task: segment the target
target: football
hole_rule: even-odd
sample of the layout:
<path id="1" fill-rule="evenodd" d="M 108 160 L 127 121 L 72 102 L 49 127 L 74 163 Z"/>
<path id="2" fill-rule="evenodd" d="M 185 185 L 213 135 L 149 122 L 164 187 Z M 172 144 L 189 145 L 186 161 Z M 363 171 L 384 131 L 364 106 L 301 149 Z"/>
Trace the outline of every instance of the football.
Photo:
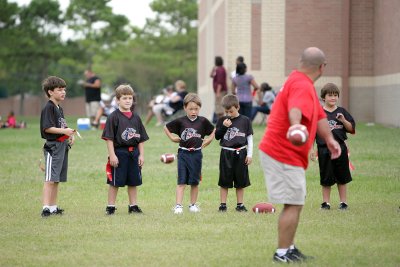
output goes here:
<path id="1" fill-rule="evenodd" d="M 175 159 L 176 158 L 175 154 L 168 153 L 161 155 L 161 159 L 160 157 L 161 162 L 165 163 L 166 164 L 172 163 Z"/>
<path id="2" fill-rule="evenodd" d="M 295 124 L 297 125 L 293 125 L 288 129 L 287 136 L 288 140 L 294 145 L 296 146 L 300 146 L 306 143 L 308 139 L 309 135 L 309 134 L 306 127 L 305 126 L 300 124 Z"/>
<path id="3" fill-rule="evenodd" d="M 274 213 L 276 211 L 274 207 L 271 203 L 261 202 L 256 204 L 255 204 L 252 209 L 254 213 Z"/>

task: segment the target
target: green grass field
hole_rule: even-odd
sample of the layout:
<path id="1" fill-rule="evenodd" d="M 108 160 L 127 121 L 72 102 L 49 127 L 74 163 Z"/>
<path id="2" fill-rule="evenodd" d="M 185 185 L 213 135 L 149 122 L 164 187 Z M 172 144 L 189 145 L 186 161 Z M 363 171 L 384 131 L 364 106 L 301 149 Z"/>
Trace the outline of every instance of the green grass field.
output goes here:
<path id="1" fill-rule="evenodd" d="M 176 164 L 164 165 L 159 160 L 160 154 L 177 151 L 177 145 L 170 142 L 161 129 L 154 126 L 146 127 L 151 140 L 145 143 L 145 164 L 143 170 L 144 185 L 139 188 L 139 203 L 145 215 L 129 215 L 127 211 L 127 192 L 122 188 L 118 196 L 116 216 L 107 217 L 104 212 L 107 200 L 107 186 L 105 182 L 105 165 L 107 154 L 105 142 L 100 139 L 101 131 L 81 131 L 84 140 L 77 140 L 70 154 L 68 182 L 60 185 L 59 205 L 66 210 L 64 216 L 53 216 L 45 220 L 40 217 L 43 174 L 38 167 L 43 141 L 40 137 L 38 118 L 28 118 L 28 129 L 20 130 L 5 129 L 0 131 L 0 189 L 0 266 L 263 266 L 271 266 L 277 238 L 277 222 L 280 206 L 276 214 L 237 213 L 233 210 L 236 203 L 233 190 L 228 197 L 228 213 L 222 214 L 217 212 L 219 204 L 218 171 L 219 147 L 216 141 L 204 150 L 203 181 L 200 187 L 199 201 L 202 211 L 198 214 L 190 214 L 187 209 L 189 189 L 185 194 L 185 209 L 183 215 L 174 215 L 172 211 L 175 202 Z M 317 163 L 311 163 L 307 173 L 307 199 L 297 233 L 296 244 L 304 253 L 315 256 L 315 260 L 302 266 L 400 266 L 400 212 L 399 208 L 400 186 L 400 130 L 378 126 L 369 127 L 359 124 L 356 136 L 350 136 L 351 159 L 356 168 L 348 192 L 349 211 L 343 212 L 336 210 L 338 203 L 337 189 L 332 190 L 331 203 L 334 207 L 329 211 L 320 211 L 321 195 Z M 252 186 L 245 190 L 245 203 L 250 209 L 255 203 L 267 200 L 264 180 L 259 163 L 258 150 L 255 149 L 254 161 L 250 168 Z M 265 127 L 255 126 L 255 143 L 257 146 Z M 76 118 L 67 117 L 70 126 L 75 127 Z"/>

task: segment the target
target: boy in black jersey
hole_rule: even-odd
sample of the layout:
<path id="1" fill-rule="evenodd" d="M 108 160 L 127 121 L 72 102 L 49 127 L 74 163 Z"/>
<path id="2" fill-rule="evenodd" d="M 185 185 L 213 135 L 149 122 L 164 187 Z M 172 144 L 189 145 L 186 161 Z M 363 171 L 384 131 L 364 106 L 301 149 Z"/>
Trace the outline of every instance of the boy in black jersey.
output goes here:
<path id="1" fill-rule="evenodd" d="M 41 137 L 46 140 L 43 149 L 45 160 L 45 180 L 43 190 L 43 207 L 41 217 L 47 217 L 51 215 L 60 215 L 65 211 L 57 206 L 58 186 L 60 182 L 67 182 L 68 154 L 69 147 L 74 143 L 74 130 L 67 127 L 62 108 L 58 105 L 65 99 L 66 93 L 66 84 L 64 80 L 58 77 L 51 76 L 42 81 L 42 87 L 44 91 L 49 98 L 49 100 L 41 112 L 40 127 Z"/>
<path id="2" fill-rule="evenodd" d="M 324 103 L 323 109 L 327 115 L 327 119 L 332 133 L 336 141 L 340 144 L 342 152 L 339 158 L 332 160 L 328 149 L 323 139 L 317 135 L 316 140 L 318 151 L 318 159 L 320 170 L 320 183 L 322 187 L 323 202 L 321 205 L 321 209 L 330 210 L 330 194 L 332 185 L 337 184 L 340 199 L 339 210 L 345 210 L 348 208 L 347 201 L 347 188 L 346 184 L 352 181 L 352 179 L 349 167 L 348 150 L 345 141 L 347 137 L 346 133 L 355 134 L 355 121 L 348 111 L 341 107 L 337 106 L 340 91 L 336 85 L 332 83 L 327 83 L 321 90 L 321 98 L 323 99 Z"/>
<path id="3" fill-rule="evenodd" d="M 220 213 L 227 211 L 227 202 L 228 188 L 236 187 L 236 192 L 237 202 L 236 211 L 241 212 L 246 212 L 247 210 L 243 203 L 244 192 L 244 188 L 250 185 L 248 166 L 252 162 L 253 140 L 253 131 L 251 122 L 249 118 L 239 114 L 239 102 L 237 96 L 229 94 L 223 97 L 222 101 L 222 105 L 225 110 L 226 116 L 222 117 L 217 121 L 215 138 L 220 141 L 221 149 L 219 168 L 220 172 L 218 185 L 220 186 L 220 197 L 221 203 L 219 209 Z"/>
<path id="4" fill-rule="evenodd" d="M 176 205 L 174 209 L 174 214 L 180 214 L 183 212 L 183 208 L 182 204 L 184 192 L 186 185 L 191 185 L 189 212 L 199 212 L 200 210 L 196 204 L 198 195 L 198 186 L 201 179 L 202 157 L 202 153 L 201 149 L 210 144 L 214 137 L 215 132 L 214 127 L 209 120 L 202 116 L 198 116 L 201 106 L 201 100 L 195 93 L 190 93 L 185 96 L 183 103 L 186 115 L 170 122 L 163 128 L 168 137 L 174 142 L 179 143 L 178 156 L 178 175 L 176 193 Z M 203 137 L 208 136 L 207 139 Z"/>
<path id="5" fill-rule="evenodd" d="M 107 119 L 105 127 L 102 135 L 102 139 L 106 140 L 109 158 L 107 166 L 107 184 L 109 184 L 108 199 L 108 204 L 106 208 L 106 214 L 110 215 L 114 214 L 116 209 L 115 204 L 119 187 L 128 186 L 128 194 L 129 200 L 128 213 L 143 213 L 137 204 L 137 186 L 141 186 L 142 182 L 141 169 L 144 163 L 144 144 L 149 138 L 139 116 L 133 112 L 135 104 L 135 99 L 134 92 L 130 85 L 121 85 L 116 88 L 116 97 L 119 108 L 112 113 Z"/>

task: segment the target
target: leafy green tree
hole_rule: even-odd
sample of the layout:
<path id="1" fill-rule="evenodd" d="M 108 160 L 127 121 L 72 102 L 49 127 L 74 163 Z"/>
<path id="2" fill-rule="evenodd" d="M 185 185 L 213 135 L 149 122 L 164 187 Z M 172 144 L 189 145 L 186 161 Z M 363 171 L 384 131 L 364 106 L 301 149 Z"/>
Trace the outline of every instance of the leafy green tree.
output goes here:
<path id="1" fill-rule="evenodd" d="M 188 86 L 188 90 L 196 91 L 197 55 L 197 2 L 194 0 L 178 1 L 174 0 L 154 0 L 150 5 L 152 9 L 156 14 L 155 19 L 148 19 L 146 24 L 142 30 L 133 26 L 132 33 L 133 39 L 127 43 L 120 43 L 115 48 L 104 53 L 95 59 L 95 65 L 99 73 L 104 73 L 103 77 L 104 81 L 112 85 L 121 81 L 125 81 L 134 85 L 139 93 L 140 103 L 146 102 L 153 95 L 160 92 L 160 89 L 167 85 L 172 84 L 178 79 L 184 80 Z"/>
<path id="2" fill-rule="evenodd" d="M 121 15 L 113 14 L 111 7 L 107 5 L 111 0 L 71 0 L 66 13 L 66 19 L 70 29 L 74 31 L 76 40 L 85 51 L 85 57 L 81 59 L 86 61 L 88 65 L 92 65 L 93 59 L 94 56 L 101 53 L 105 50 L 113 48 L 120 41 L 125 41 L 129 36 L 129 32 L 127 26 L 129 22 L 125 16 Z"/>

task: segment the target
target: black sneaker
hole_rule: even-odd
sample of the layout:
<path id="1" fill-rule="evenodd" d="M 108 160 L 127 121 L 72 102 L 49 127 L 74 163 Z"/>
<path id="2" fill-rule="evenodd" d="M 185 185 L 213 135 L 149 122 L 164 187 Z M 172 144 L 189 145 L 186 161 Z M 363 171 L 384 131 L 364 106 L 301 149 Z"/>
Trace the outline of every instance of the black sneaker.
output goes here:
<path id="1" fill-rule="evenodd" d="M 226 212 L 227 210 L 227 206 L 226 205 L 222 205 L 222 203 L 219 207 L 219 212 Z"/>
<path id="2" fill-rule="evenodd" d="M 348 206 L 345 202 L 341 202 L 339 205 L 339 210 L 347 210 Z"/>
<path id="3" fill-rule="evenodd" d="M 42 210 L 41 217 L 49 217 L 51 214 L 50 210 L 48 209 L 50 208 L 46 208 Z"/>
<path id="4" fill-rule="evenodd" d="M 64 209 L 61 209 L 57 207 L 55 211 L 51 212 L 52 215 L 62 215 L 64 211 Z"/>
<path id="5" fill-rule="evenodd" d="M 273 256 L 273 261 L 279 263 L 287 263 L 298 262 L 302 262 L 298 258 L 289 253 L 289 249 L 288 252 L 282 256 L 279 256 L 276 252 Z"/>
<path id="6" fill-rule="evenodd" d="M 236 211 L 241 212 L 247 212 L 247 211 L 246 207 L 242 204 L 243 205 L 240 205 L 236 207 Z"/>
<path id="7" fill-rule="evenodd" d="M 293 248 L 295 249 L 290 249 L 289 248 L 288 253 L 291 254 L 292 258 L 296 258 L 301 261 L 305 261 L 314 259 L 314 257 L 312 256 L 307 256 L 302 253 L 301 252 L 300 250 L 295 247 Z"/>
<path id="8" fill-rule="evenodd" d="M 106 209 L 106 215 L 113 215 L 115 213 L 116 207 L 114 206 L 107 206 Z"/>
<path id="9" fill-rule="evenodd" d="M 129 205 L 128 208 L 128 212 L 131 213 L 143 213 L 141 209 L 136 205 L 132 206 Z"/>
<path id="10" fill-rule="evenodd" d="M 321 205 L 321 209 L 326 210 L 330 210 L 330 204 L 326 202 L 323 202 Z"/>

